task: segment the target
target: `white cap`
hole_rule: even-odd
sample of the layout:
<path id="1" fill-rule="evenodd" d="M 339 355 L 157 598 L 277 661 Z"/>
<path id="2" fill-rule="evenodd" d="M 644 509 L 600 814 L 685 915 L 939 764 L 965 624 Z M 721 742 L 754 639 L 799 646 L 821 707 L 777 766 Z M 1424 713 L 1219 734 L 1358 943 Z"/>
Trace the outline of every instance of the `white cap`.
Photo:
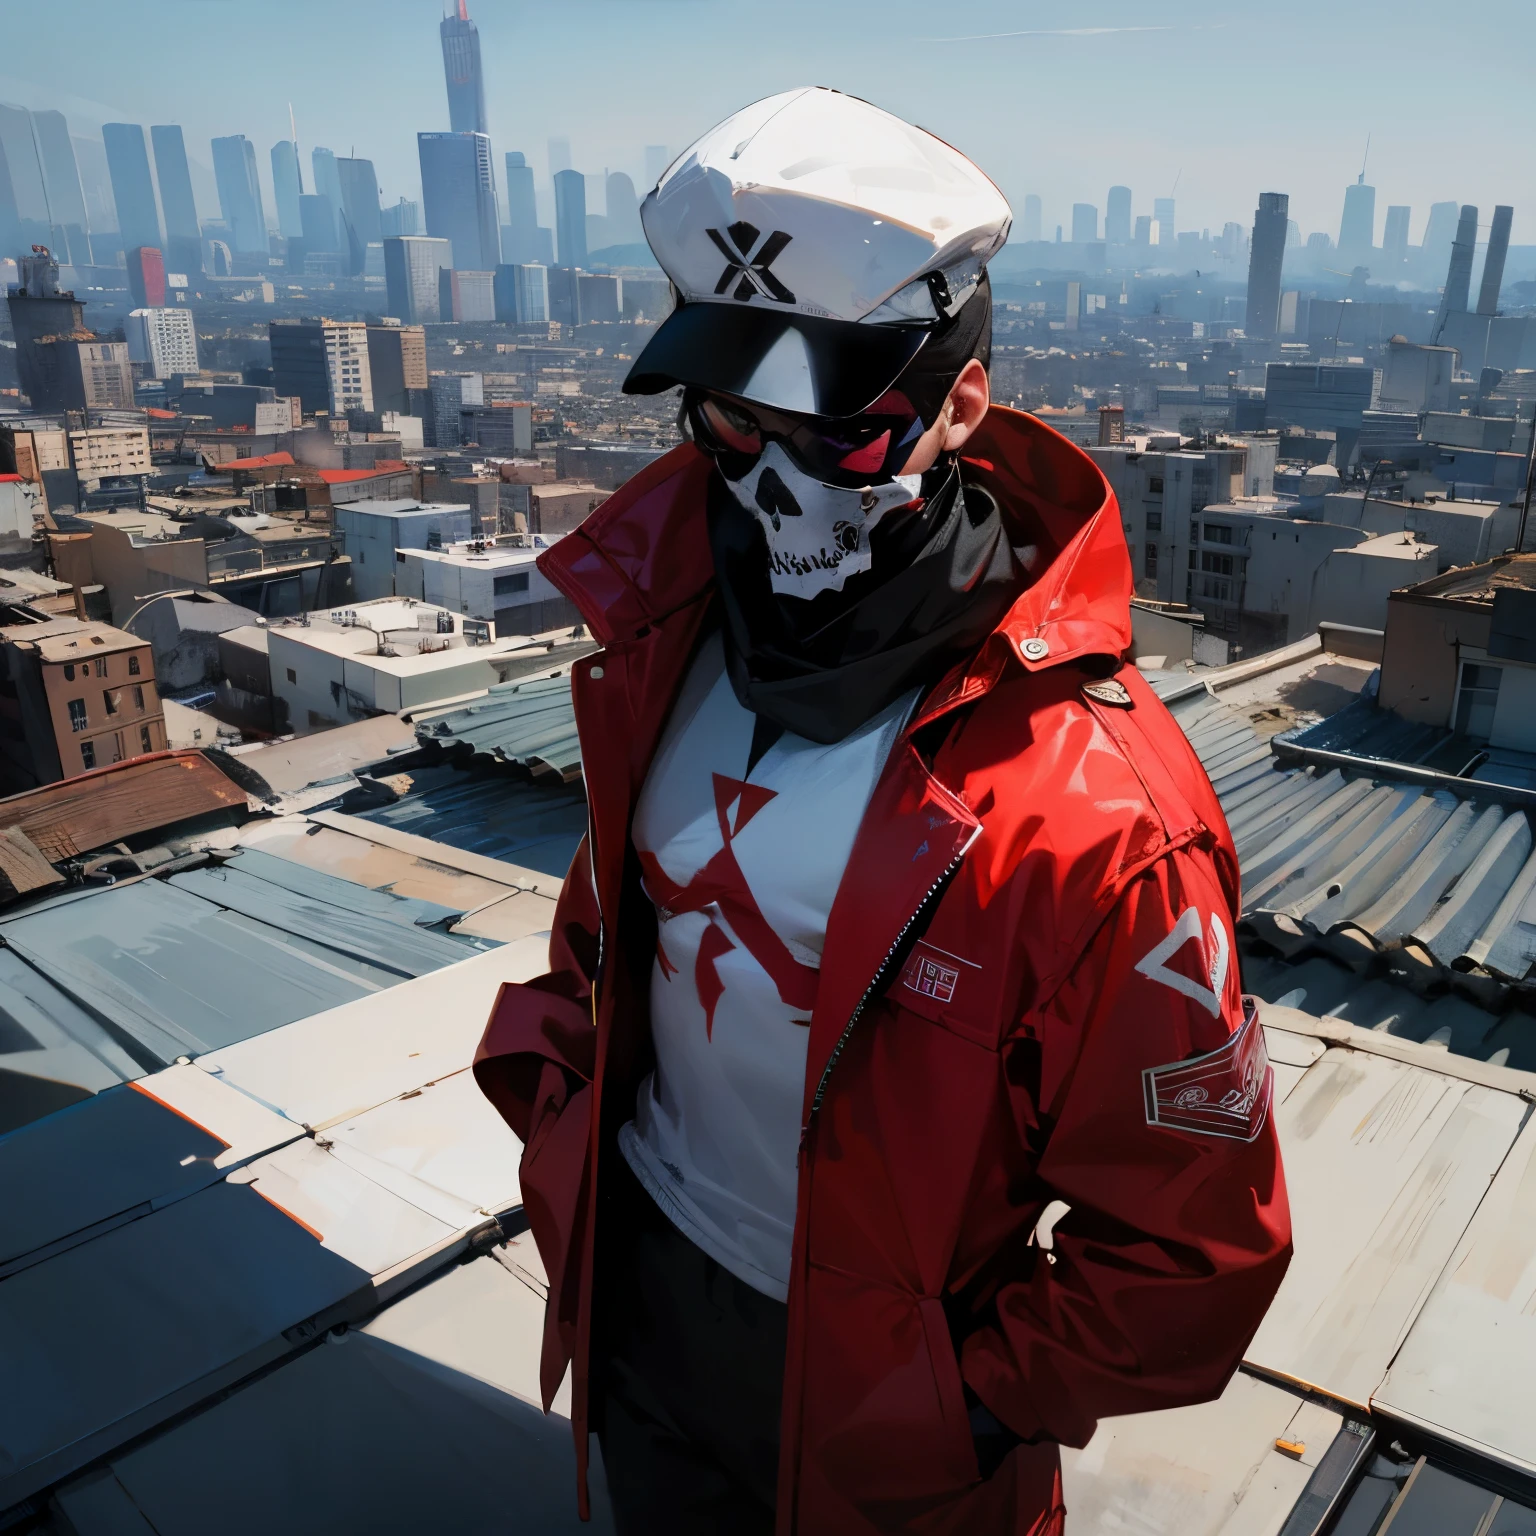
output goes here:
<path id="1" fill-rule="evenodd" d="M 675 161 L 642 205 L 641 217 L 651 249 L 677 290 L 679 305 L 637 361 L 625 388 L 649 393 L 679 383 L 699 385 L 790 409 L 852 415 L 882 393 L 937 326 L 954 316 L 975 290 L 983 268 L 1006 239 L 1012 215 L 1000 191 L 971 161 L 943 141 L 857 98 L 822 88 L 805 88 L 770 97 L 736 113 L 704 135 Z M 749 388 L 772 353 L 777 357 L 760 382 L 773 400 Z"/>

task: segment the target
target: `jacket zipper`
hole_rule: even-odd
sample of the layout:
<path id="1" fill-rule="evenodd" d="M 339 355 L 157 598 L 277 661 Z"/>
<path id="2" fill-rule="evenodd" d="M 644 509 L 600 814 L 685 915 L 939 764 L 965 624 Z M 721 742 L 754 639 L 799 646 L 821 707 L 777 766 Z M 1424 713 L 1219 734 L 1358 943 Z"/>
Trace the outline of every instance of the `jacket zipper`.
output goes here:
<path id="1" fill-rule="evenodd" d="M 802 1145 L 820 1108 L 830 1076 L 847 1042 L 870 1000 L 882 987 L 907 935 L 950 881 L 982 829 L 978 825 L 944 870 L 926 892 L 918 906 L 900 929 L 870 983 L 861 996 L 828 1058 L 818 1083 L 802 1134 Z"/>

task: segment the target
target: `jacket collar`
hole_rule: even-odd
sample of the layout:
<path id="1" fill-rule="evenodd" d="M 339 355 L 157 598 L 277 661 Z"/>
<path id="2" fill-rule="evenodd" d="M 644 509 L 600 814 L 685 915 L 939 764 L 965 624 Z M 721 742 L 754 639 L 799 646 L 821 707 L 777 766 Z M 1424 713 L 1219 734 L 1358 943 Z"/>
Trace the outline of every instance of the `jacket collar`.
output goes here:
<path id="1" fill-rule="evenodd" d="M 1114 496 L 1094 460 L 1055 431 L 1026 413 L 994 405 L 964 455 L 966 478 L 996 496 L 1016 547 L 1036 546 L 1035 579 L 1020 594 L 973 665 L 945 686 L 942 708 L 960 702 L 1000 674 L 999 651 L 1031 671 L 1089 654 L 1122 655 L 1130 645 L 1131 567 Z M 572 532 L 538 558 L 538 567 L 578 608 L 598 643 L 608 646 L 640 640 L 661 619 L 711 595 L 714 579 L 704 508 L 710 461 L 690 444 L 682 444 L 635 476 Z"/>

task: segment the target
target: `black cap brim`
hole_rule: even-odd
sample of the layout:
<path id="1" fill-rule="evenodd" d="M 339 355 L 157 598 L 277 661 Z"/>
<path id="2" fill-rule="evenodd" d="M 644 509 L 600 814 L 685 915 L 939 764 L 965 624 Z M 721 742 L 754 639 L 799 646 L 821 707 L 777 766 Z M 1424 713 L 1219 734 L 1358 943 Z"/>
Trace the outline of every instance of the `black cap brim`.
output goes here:
<path id="1" fill-rule="evenodd" d="M 806 315 L 749 303 L 696 302 L 679 305 L 660 327 L 631 368 L 622 388 L 626 394 L 654 394 L 679 385 L 712 390 L 786 412 L 841 417 L 859 414 L 888 390 L 931 337 L 930 327 L 871 325 Z"/>

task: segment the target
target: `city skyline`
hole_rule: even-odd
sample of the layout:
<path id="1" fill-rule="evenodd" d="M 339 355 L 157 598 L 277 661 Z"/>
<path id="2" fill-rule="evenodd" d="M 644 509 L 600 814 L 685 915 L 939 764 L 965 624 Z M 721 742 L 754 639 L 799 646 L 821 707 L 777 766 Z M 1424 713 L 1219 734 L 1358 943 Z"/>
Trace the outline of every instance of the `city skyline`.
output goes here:
<path id="1" fill-rule="evenodd" d="M 548 140 L 569 139 L 578 170 L 630 172 L 643 195 L 646 145 L 685 143 L 717 116 L 751 98 L 816 78 L 918 119 L 978 158 L 1021 214 L 1027 193 L 1042 197 L 1044 238 L 1071 237 L 1073 203 L 1092 203 L 1102 223 L 1110 183 L 1129 185 L 1138 216 L 1175 189 L 1181 230 L 1249 221 L 1259 191 L 1285 190 L 1301 232 L 1339 235 L 1345 188 L 1356 179 L 1368 135 L 1378 243 L 1387 206 L 1411 206 L 1409 242 L 1420 243 L 1431 202 L 1451 201 L 1515 206 L 1514 245 L 1536 243 L 1529 170 L 1490 153 L 1519 82 L 1515 50 L 1497 45 L 1519 18 L 1511 0 L 1459 19 L 1450 36 L 1427 4 L 1388 6 L 1361 4 L 1339 17 L 1315 0 L 1289 6 L 1284 22 L 1294 47 L 1278 46 L 1249 18 L 1212 22 L 1192 5 L 1174 4 L 1151 20 L 1127 5 L 1102 6 L 1095 28 L 1022 26 L 1019 9 L 994 2 L 973 7 L 963 28 L 935 26 L 930 11 L 901 0 L 884 9 L 877 36 L 852 8 L 817 21 L 820 56 L 807 65 L 800 0 L 784 10 L 792 25 L 749 40 L 744 20 L 700 0 L 653 0 L 642 7 L 578 0 L 553 16 L 485 0 L 468 12 L 479 28 L 498 189 L 504 152 L 522 150 L 535 171 L 542 204 L 552 204 Z M 288 99 L 297 103 L 301 157 L 315 144 L 374 161 L 386 203 L 420 196 L 415 133 L 448 130 L 448 104 L 435 36 L 444 8 L 417 0 L 379 0 L 364 13 L 350 4 L 306 12 L 302 35 L 285 26 L 297 0 L 269 0 L 256 10 L 201 6 L 186 56 L 227 57 L 237 38 L 252 67 L 245 76 L 187 73 L 171 106 L 151 70 L 131 67 L 145 43 L 140 6 L 102 16 L 84 0 L 59 0 L 56 30 L 26 37 L 13 57 L 26 74 L 0 73 L 0 100 L 65 112 L 73 135 L 98 138 L 103 121 L 182 124 L 203 217 L 214 215 L 211 139 L 245 134 L 254 144 L 263 199 L 274 208 L 269 148 L 288 135 Z M 1404 112 L 1402 92 L 1432 35 L 1438 74 L 1462 72 L 1452 137 L 1445 114 Z M 1368 46 L 1377 90 L 1335 88 L 1312 65 L 1308 39 L 1326 36 L 1341 60 Z M 529 57 L 558 60 L 573 36 L 583 44 L 576 91 L 562 69 L 529 70 Z M 352 53 L 351 92 L 339 89 L 327 66 L 339 47 Z M 922 81 L 908 81 L 911 53 L 899 44 L 922 40 Z M 657 89 L 676 72 L 687 72 L 690 90 Z M 1199 89 L 1166 89 L 1181 67 Z M 90 27 L 67 25 L 72 12 L 91 13 Z M 609 68 L 623 71 L 598 90 L 591 84 Z M 1025 59 L 1029 91 L 1016 83 Z"/>

